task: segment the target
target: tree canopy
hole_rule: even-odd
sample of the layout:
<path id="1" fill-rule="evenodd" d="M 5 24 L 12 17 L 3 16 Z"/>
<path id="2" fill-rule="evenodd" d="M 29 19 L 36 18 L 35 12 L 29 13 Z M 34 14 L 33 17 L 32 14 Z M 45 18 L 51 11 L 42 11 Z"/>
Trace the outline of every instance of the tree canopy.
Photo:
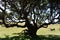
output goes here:
<path id="1" fill-rule="evenodd" d="M 18 23 L 21 22 L 26 22 L 25 26 L 24 27 L 28 26 L 27 27 L 29 30 L 29 32 L 31 35 L 30 31 L 33 29 L 32 33 L 33 31 L 36 32 L 34 30 L 38 31 L 36 30 L 44 26 L 48 26 L 49 24 L 53 24 L 60 23 L 60 2 L 59 4 L 60 1 L 58 0 L 54 1 L 56 0 L 0 0 L 0 13 L 1 15 L 0 20 L 1 18 L 6 27 L 11 26 L 15 26 L 13 25 L 19 26 Z M 11 23 L 12 21 L 12 25 Z M 20 27 L 21 27 L 21 26 L 20 25 Z M 33 34 L 34 34 L 34 33 L 33 32 Z"/>

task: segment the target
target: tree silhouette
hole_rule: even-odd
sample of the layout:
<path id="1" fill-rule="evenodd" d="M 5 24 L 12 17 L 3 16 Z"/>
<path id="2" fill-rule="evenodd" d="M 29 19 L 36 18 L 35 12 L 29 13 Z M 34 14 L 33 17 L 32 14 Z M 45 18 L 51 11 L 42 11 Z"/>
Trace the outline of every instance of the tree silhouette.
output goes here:
<path id="1" fill-rule="evenodd" d="M 45 27 L 46 28 L 48 25 L 50 25 L 50 24 L 60 23 L 60 12 L 59 11 L 60 10 L 60 6 L 59 5 L 60 5 L 60 1 L 58 0 L 55 1 L 55 0 L 1 0 L 0 3 L 2 7 L 0 7 L 0 9 L 2 12 L 1 14 L 2 14 L 2 18 L 1 18 L 5 26 L 7 27 L 9 27 L 9 26 L 27 27 L 28 28 L 28 33 L 30 36 L 35 36 L 38 29 L 42 27 Z M 25 22 L 25 25 L 23 26 L 18 25 L 19 22 L 21 23 L 21 22 Z M 20 21 L 20 20 L 24 20 L 24 21 Z M 7 11 L 7 10 L 9 10 Z M 55 20 L 57 20 L 55 21 Z M 3 8 L 2 7 L 3 7 Z M 12 24 L 11 24 L 12 23 Z"/>

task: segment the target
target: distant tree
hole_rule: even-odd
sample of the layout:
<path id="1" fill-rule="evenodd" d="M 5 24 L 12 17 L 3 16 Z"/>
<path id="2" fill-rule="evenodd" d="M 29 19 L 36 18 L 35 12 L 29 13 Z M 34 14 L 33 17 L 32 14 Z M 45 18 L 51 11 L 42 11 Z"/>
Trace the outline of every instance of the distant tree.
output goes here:
<path id="1" fill-rule="evenodd" d="M 15 26 L 16 25 L 16 26 L 19 26 L 19 25 L 17 25 L 19 22 L 26 22 L 26 24 L 24 26 L 20 26 L 20 27 L 27 27 L 28 28 L 28 33 L 30 36 L 36 36 L 36 33 L 39 28 L 44 27 L 46 28 L 49 24 L 54 24 L 58 22 L 60 22 L 59 20 L 60 20 L 60 13 L 57 12 L 57 9 L 59 9 L 60 10 L 58 7 L 57 4 L 59 4 L 60 5 L 60 3 L 56 2 L 57 0 L 56 1 L 55 0 L 1 0 L 0 3 L 2 7 L 0 7 L 0 9 L 2 11 L 2 20 L 3 20 L 3 22 L 5 24 L 6 27 L 9 27 L 9 26 Z M 9 22 L 10 21 L 10 22 L 13 22 L 17 24 L 11 24 L 12 25 L 6 24 L 7 23 L 7 20 Z M 21 19 L 26 21 L 20 21 Z M 55 20 L 57 20 L 56 22 Z M 2 8 L 2 7 L 4 7 Z M 3 8 L 5 8 L 3 9 Z M 8 20 L 8 19 L 10 19 Z M 59 1 L 59 0 L 58 0 Z M 8 11 L 7 11 L 8 10 Z"/>

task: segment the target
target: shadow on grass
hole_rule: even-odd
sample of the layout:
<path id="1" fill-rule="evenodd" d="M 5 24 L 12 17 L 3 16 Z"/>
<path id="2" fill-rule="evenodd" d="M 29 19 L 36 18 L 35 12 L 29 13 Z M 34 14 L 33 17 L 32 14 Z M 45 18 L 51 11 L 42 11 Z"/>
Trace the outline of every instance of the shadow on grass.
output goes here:
<path id="1" fill-rule="evenodd" d="M 30 37 L 29 35 L 24 33 L 24 31 L 20 32 L 22 33 L 15 33 L 13 34 L 18 34 L 19 36 L 10 37 L 6 35 L 6 38 L 0 38 L 0 40 L 60 40 L 60 36 L 58 35 L 59 36 L 55 35 L 39 35 L 34 37 Z"/>

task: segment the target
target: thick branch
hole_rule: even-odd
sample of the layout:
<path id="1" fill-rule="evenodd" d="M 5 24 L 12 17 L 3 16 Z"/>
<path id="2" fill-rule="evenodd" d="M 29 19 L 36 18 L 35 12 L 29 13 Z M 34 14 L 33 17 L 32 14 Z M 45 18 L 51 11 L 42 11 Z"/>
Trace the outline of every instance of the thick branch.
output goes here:
<path id="1" fill-rule="evenodd" d="M 49 23 L 45 23 L 39 26 L 39 28 L 50 25 L 51 24 L 52 24 L 50 21 Z"/>
<path id="2" fill-rule="evenodd" d="M 4 13 L 5 9 L 4 11 L 0 6 L 0 11 L 1 9 Z"/>

